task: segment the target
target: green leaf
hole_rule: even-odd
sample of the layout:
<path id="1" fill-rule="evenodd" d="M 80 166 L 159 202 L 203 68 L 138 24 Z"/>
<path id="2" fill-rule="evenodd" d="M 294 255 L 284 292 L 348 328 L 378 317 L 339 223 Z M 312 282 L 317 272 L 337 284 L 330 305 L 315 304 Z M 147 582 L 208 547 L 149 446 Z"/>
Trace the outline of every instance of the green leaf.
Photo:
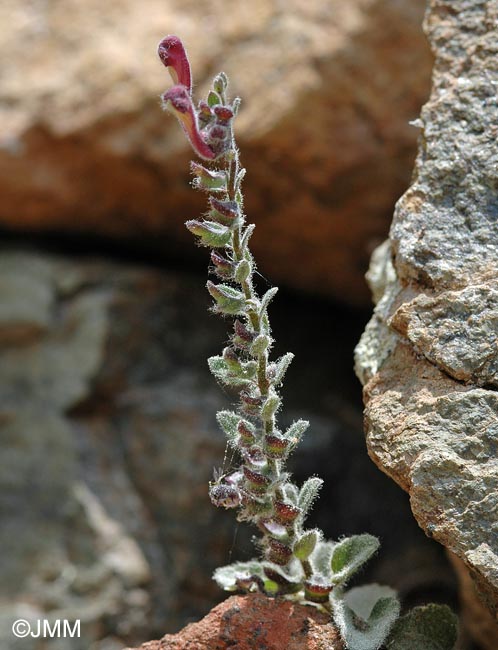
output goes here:
<path id="1" fill-rule="evenodd" d="M 272 299 L 274 298 L 278 291 L 278 287 L 273 287 L 266 292 L 261 299 L 261 309 L 262 311 L 266 311 Z"/>
<path id="2" fill-rule="evenodd" d="M 272 379 L 272 383 L 276 386 L 278 386 L 282 383 L 284 376 L 294 357 L 294 354 L 290 353 L 286 353 L 276 361 L 274 365 L 275 371 L 274 375 Z"/>
<path id="3" fill-rule="evenodd" d="M 270 395 L 265 402 L 262 407 L 261 412 L 261 416 L 262 420 L 267 421 L 271 420 L 278 409 L 281 403 L 281 399 L 275 394 L 270 394 Z"/>
<path id="4" fill-rule="evenodd" d="M 303 485 L 299 493 L 298 506 L 303 512 L 303 520 L 309 511 L 318 494 L 319 491 L 323 484 L 323 480 L 317 477 L 310 477 Z"/>
<path id="5" fill-rule="evenodd" d="M 227 386 L 235 388 L 248 388 L 252 383 L 250 378 L 246 376 L 243 368 L 242 367 L 240 373 L 236 373 L 232 371 L 223 357 L 219 356 L 213 356 L 208 359 L 208 363 L 210 370 L 216 379 L 221 383 Z"/>
<path id="6" fill-rule="evenodd" d="M 249 224 L 245 229 L 241 239 L 241 249 L 244 253 L 255 228 L 255 224 Z"/>
<path id="7" fill-rule="evenodd" d="M 387 644 L 387 650 L 453 650 L 457 641 L 458 631 L 458 618 L 447 605 L 429 604 L 429 605 L 416 607 L 398 620 L 394 626 Z"/>
<path id="8" fill-rule="evenodd" d="M 291 425 L 286 431 L 284 435 L 285 439 L 289 440 L 293 449 L 301 440 L 302 436 L 309 426 L 309 422 L 304 420 L 298 420 Z"/>
<path id="9" fill-rule="evenodd" d="M 285 483 L 282 487 L 283 492 L 287 501 L 293 505 L 297 507 L 299 494 L 298 489 L 294 484 L 290 483 Z"/>
<path id="10" fill-rule="evenodd" d="M 244 259 L 237 264 L 234 277 L 237 282 L 241 284 L 247 280 L 251 273 L 251 265 L 249 261 Z"/>
<path id="11" fill-rule="evenodd" d="M 213 106 L 221 104 L 221 97 L 216 92 L 212 91 L 210 91 L 208 95 L 207 100 L 208 105 L 212 108 Z"/>
<path id="12" fill-rule="evenodd" d="M 331 581 L 331 558 L 335 544 L 333 542 L 320 540 L 314 550 L 310 559 L 314 573 L 322 575 L 327 578 L 327 580 Z"/>
<path id="13" fill-rule="evenodd" d="M 216 302 L 216 310 L 222 313 L 230 315 L 236 315 L 243 314 L 245 310 L 245 297 L 243 293 L 227 285 L 221 284 L 216 285 L 209 280 L 206 286 L 209 292 Z"/>
<path id="14" fill-rule="evenodd" d="M 330 598 L 334 619 L 349 650 L 377 650 L 382 646 L 399 614 L 400 608 L 399 601 L 393 589 L 374 584 L 355 588 L 346 593 L 339 587 L 333 590 Z"/>
<path id="15" fill-rule="evenodd" d="M 321 532 L 317 529 L 313 529 L 304 532 L 294 544 L 293 550 L 295 557 L 301 560 L 306 560 L 314 550 L 318 541 L 321 539 Z"/>
<path id="16" fill-rule="evenodd" d="M 237 193 L 240 193 L 240 190 L 241 184 L 246 174 L 246 169 L 242 168 L 237 175 L 235 185 Z M 242 199 L 242 195 L 240 198 Z"/>
<path id="17" fill-rule="evenodd" d="M 379 540 L 374 536 L 367 534 L 363 534 L 346 538 L 335 545 L 331 559 L 332 579 L 335 584 L 343 583 L 349 579 L 378 549 L 380 545 Z"/>
<path id="18" fill-rule="evenodd" d="M 236 591 L 238 588 L 237 580 L 246 580 L 254 576 L 256 576 L 263 580 L 265 577 L 262 565 L 260 561 L 254 559 L 246 562 L 238 562 L 218 568 L 214 571 L 213 578 L 220 587 L 227 591 Z"/>
<path id="19" fill-rule="evenodd" d="M 259 356 L 263 354 L 267 350 L 271 343 L 271 339 L 268 335 L 264 334 L 259 334 L 253 341 L 250 348 L 250 352 L 254 357 Z"/>
<path id="20" fill-rule="evenodd" d="M 217 248 L 223 247 L 229 243 L 232 233 L 229 228 L 221 224 L 211 221 L 204 221 L 192 220 L 185 223 L 188 230 L 200 238 L 200 243 L 206 247 Z"/>
<path id="21" fill-rule="evenodd" d="M 239 436 L 238 429 L 238 424 L 241 419 L 239 415 L 232 411 L 224 410 L 218 412 L 216 416 L 218 423 L 228 439 L 229 444 L 233 447 L 235 447 Z"/>

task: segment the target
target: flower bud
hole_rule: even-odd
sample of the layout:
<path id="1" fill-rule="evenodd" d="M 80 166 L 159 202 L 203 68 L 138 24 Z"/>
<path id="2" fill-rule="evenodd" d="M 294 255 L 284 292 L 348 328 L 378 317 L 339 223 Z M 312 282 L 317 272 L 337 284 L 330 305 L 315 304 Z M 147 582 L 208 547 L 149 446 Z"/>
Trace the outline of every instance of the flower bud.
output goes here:
<path id="1" fill-rule="evenodd" d="M 258 416 L 260 413 L 262 402 L 263 401 L 261 397 L 256 397 L 249 395 L 246 391 L 241 391 L 240 395 L 241 405 L 243 409 L 248 415 L 253 416 Z"/>
<path id="2" fill-rule="evenodd" d="M 258 472 L 252 470 L 245 466 L 243 468 L 243 472 L 246 479 L 246 485 L 249 491 L 256 494 L 264 494 L 271 482 L 269 478 Z"/>
<path id="3" fill-rule="evenodd" d="M 208 281 L 206 286 L 211 296 L 215 299 L 216 303 L 215 310 L 228 315 L 234 315 L 244 312 L 245 300 L 244 294 L 227 285 L 221 284 L 217 285 L 210 281 Z"/>
<path id="4" fill-rule="evenodd" d="M 267 464 L 267 460 L 264 454 L 260 448 L 256 446 L 253 446 L 249 448 L 242 450 L 242 456 L 246 462 L 257 468 L 264 468 Z"/>
<path id="5" fill-rule="evenodd" d="M 241 501 L 240 491 L 234 485 L 220 484 L 215 484 L 210 486 L 209 491 L 209 496 L 212 504 L 218 507 L 223 507 L 227 509 L 235 508 L 239 506 Z"/>
<path id="6" fill-rule="evenodd" d="M 214 271 L 219 278 L 225 279 L 229 279 L 233 278 L 234 268 L 234 264 L 216 251 L 214 249 L 211 253 L 211 260 L 214 266 Z"/>
<path id="7" fill-rule="evenodd" d="M 194 175 L 193 184 L 196 189 L 200 189 L 208 191 L 226 191 L 227 187 L 227 179 L 225 171 L 215 171 L 207 169 L 202 165 L 196 162 L 191 162 L 191 170 Z"/>
<path id="8" fill-rule="evenodd" d="M 229 135 L 229 130 L 224 126 L 219 124 L 215 124 L 210 128 L 206 130 L 206 138 L 214 144 L 214 141 L 224 141 L 228 139 Z"/>
<path id="9" fill-rule="evenodd" d="M 240 360 L 234 350 L 230 347 L 225 347 L 222 354 L 224 360 L 228 369 L 235 373 L 240 372 L 242 368 Z"/>
<path id="10" fill-rule="evenodd" d="M 273 459 L 282 459 L 286 457 L 287 453 L 288 445 L 288 441 L 281 436 L 275 435 L 270 435 L 265 437 L 266 446 L 266 450 L 267 456 Z"/>
<path id="11" fill-rule="evenodd" d="M 210 195 L 209 199 L 209 203 L 212 209 L 210 216 L 213 220 L 228 226 L 233 227 L 238 223 L 240 212 L 238 204 L 234 201 L 222 201 Z"/>
<path id="12" fill-rule="evenodd" d="M 293 523 L 302 512 L 301 509 L 296 506 L 280 501 L 274 501 L 274 507 L 276 515 L 280 522 L 285 524 L 289 524 Z"/>
<path id="13" fill-rule="evenodd" d="M 190 220 L 185 223 L 188 230 L 200 238 L 200 243 L 205 246 L 213 248 L 223 247 L 230 241 L 231 235 L 231 231 L 225 226 L 214 222 L 206 221 Z"/>
<path id="14" fill-rule="evenodd" d="M 254 333 L 248 330 L 248 329 L 240 320 L 236 320 L 234 324 L 234 334 L 232 338 L 232 341 L 235 346 L 241 349 L 246 350 L 254 339 Z"/>
<path id="15" fill-rule="evenodd" d="M 323 581 L 316 577 L 306 581 L 304 586 L 305 588 L 305 598 L 311 602 L 320 603 L 327 602 L 329 599 L 329 595 L 333 588 L 333 586 Z"/>
<path id="16" fill-rule="evenodd" d="M 292 549 L 285 544 L 277 540 L 270 538 L 268 541 L 268 547 L 266 552 L 266 556 L 268 560 L 276 564 L 280 565 L 284 565 L 288 563 L 292 556 Z"/>
<path id="17" fill-rule="evenodd" d="M 248 422 L 244 420 L 240 420 L 237 426 L 237 430 L 239 434 L 240 438 L 240 444 L 244 446 L 250 446 L 254 444 L 256 440 L 256 437 L 254 433 L 254 427 Z"/>
<path id="18" fill-rule="evenodd" d="M 201 129 L 203 128 L 213 120 L 214 116 L 212 111 L 208 104 L 204 101 L 200 100 L 198 104 L 198 108 L 197 112 L 199 123 Z"/>
<path id="19" fill-rule="evenodd" d="M 229 124 L 230 120 L 232 119 L 234 115 L 233 111 L 230 107 L 218 105 L 213 107 L 213 111 L 216 117 L 216 122 L 219 124 L 224 126 Z"/>

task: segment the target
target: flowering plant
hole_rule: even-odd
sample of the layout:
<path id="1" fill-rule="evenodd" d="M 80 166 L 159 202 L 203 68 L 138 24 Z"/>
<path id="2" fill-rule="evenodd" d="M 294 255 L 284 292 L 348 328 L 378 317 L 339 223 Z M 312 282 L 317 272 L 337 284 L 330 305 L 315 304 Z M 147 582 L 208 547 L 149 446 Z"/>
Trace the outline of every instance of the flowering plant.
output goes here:
<path id="1" fill-rule="evenodd" d="M 330 612 L 348 648 L 355 650 L 376 650 L 386 643 L 391 650 L 439 648 L 449 650 L 453 647 L 455 632 L 453 616 L 446 607 L 414 612 L 424 620 L 445 619 L 446 642 L 430 646 L 426 634 L 418 644 L 405 630 L 412 630 L 413 616 L 400 618 L 394 635 L 389 636 L 400 611 L 399 599 L 392 588 L 376 585 L 368 585 L 346 590 L 347 583 L 378 549 L 380 541 L 368 534 L 357 535 L 334 542 L 325 540 L 320 529 L 305 527 L 306 518 L 321 487 L 322 479 L 311 477 L 300 487 L 293 483 L 284 465 L 310 424 L 300 419 L 284 430 L 279 426 L 277 416 L 282 404 L 279 388 L 293 358 L 290 352 L 275 360 L 270 357 L 273 342 L 268 311 L 277 289 L 273 287 L 260 296 L 254 286 L 255 262 L 248 245 L 255 225 L 246 223 L 241 185 L 246 171 L 241 166 L 233 131 L 233 120 L 240 106 L 240 99 L 227 100 L 228 79 L 224 73 L 217 74 L 206 99 L 194 104 L 190 65 L 182 41 L 177 36 L 166 36 L 159 45 L 158 55 L 176 84 L 162 95 L 163 107 L 178 119 L 194 151 L 206 164 L 192 162 L 193 186 L 207 193 L 209 209 L 203 218 L 187 221 L 186 226 L 198 239 L 199 244 L 211 249 L 211 272 L 217 281 L 207 281 L 207 289 L 214 301 L 212 311 L 234 319 L 230 342 L 219 355 L 208 359 L 210 370 L 218 381 L 237 395 L 236 409 L 220 411 L 216 418 L 230 445 L 240 456 L 241 466 L 227 475 L 216 476 L 208 490 L 213 505 L 238 511 L 238 520 L 252 522 L 262 534 L 257 543 L 261 557 L 219 568 L 213 577 L 224 590 L 259 591 L 271 596 L 283 596 L 314 605 Z"/>

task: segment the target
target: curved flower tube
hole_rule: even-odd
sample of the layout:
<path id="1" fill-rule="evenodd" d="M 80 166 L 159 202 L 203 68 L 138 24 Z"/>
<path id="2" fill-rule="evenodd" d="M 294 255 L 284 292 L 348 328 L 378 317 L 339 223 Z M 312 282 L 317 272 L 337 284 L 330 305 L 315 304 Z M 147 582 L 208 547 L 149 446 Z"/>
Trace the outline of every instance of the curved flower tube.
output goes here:
<path id="1" fill-rule="evenodd" d="M 180 84 L 174 86 L 162 95 L 163 107 L 177 117 L 193 148 L 200 157 L 207 160 L 213 160 L 216 156 L 215 152 L 210 148 L 203 138 L 200 132 L 196 114 L 190 94 L 185 86 Z"/>

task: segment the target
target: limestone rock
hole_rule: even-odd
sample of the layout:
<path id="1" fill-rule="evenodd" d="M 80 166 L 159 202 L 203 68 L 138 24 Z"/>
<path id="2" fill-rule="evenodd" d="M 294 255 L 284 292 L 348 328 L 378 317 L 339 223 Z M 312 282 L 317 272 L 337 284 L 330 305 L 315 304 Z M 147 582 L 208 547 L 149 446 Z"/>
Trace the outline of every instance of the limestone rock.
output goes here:
<path id="1" fill-rule="evenodd" d="M 146 643 L 135 650 L 213 650 L 227 650 L 236 646 L 238 650 L 252 650 L 257 647 L 271 650 L 344 650 L 343 644 L 335 627 L 331 625 L 329 617 L 312 607 L 293 604 L 282 599 L 270 599 L 260 594 L 253 594 L 246 596 L 232 596 L 216 607 L 203 620 L 189 625 L 176 635 L 166 635 L 160 640 Z"/>
<path id="2" fill-rule="evenodd" d="M 233 92 L 244 98 L 236 129 L 246 168 L 246 208 L 259 227 L 252 241 L 262 271 L 276 281 L 362 304 L 369 301 L 363 277 L 371 250 L 385 235 L 393 202 L 407 183 L 417 132 L 408 122 L 416 116 L 429 88 L 430 53 L 420 29 L 424 6 L 419 0 L 312 0 L 307 2 L 266 0 L 232 4 L 228 12 L 223 1 L 148 0 L 146 7 L 132 0 L 24 4 L 13 0 L 4 0 L 0 9 L 0 52 L 6 64 L 1 70 L 0 225 L 14 230 L 73 233 L 80 241 L 83 234 L 110 237 L 126 245 L 176 257 L 193 256 L 190 238 L 182 224 L 205 209 L 204 199 L 189 188 L 188 160 L 192 156 L 174 119 L 161 113 L 157 96 L 172 82 L 156 56 L 155 47 L 165 33 L 178 32 L 187 44 L 196 78 L 196 90 L 202 92 L 219 68 L 231 75 Z M 300 259 L 299 273 L 290 273 Z"/>
<path id="3" fill-rule="evenodd" d="M 485 648 L 494 649 L 498 641 L 498 404 L 498 207 L 496 189 L 498 107 L 496 103 L 498 20 L 498 2 L 430 0 L 425 27 L 436 58 L 431 96 L 418 121 L 422 131 L 413 184 L 397 204 L 389 239 L 374 259 L 370 277 L 377 303 L 373 317 L 357 347 L 356 372 L 365 385 L 365 424 L 369 452 L 374 461 L 410 494 L 412 510 L 422 528 L 460 558 L 472 577 L 475 590 L 495 621 L 493 635 L 488 624 L 470 626 Z M 472 597 L 464 595 L 463 602 L 473 602 L 473 621 L 477 621 Z M 386 275 L 382 267 L 395 272 Z"/>

